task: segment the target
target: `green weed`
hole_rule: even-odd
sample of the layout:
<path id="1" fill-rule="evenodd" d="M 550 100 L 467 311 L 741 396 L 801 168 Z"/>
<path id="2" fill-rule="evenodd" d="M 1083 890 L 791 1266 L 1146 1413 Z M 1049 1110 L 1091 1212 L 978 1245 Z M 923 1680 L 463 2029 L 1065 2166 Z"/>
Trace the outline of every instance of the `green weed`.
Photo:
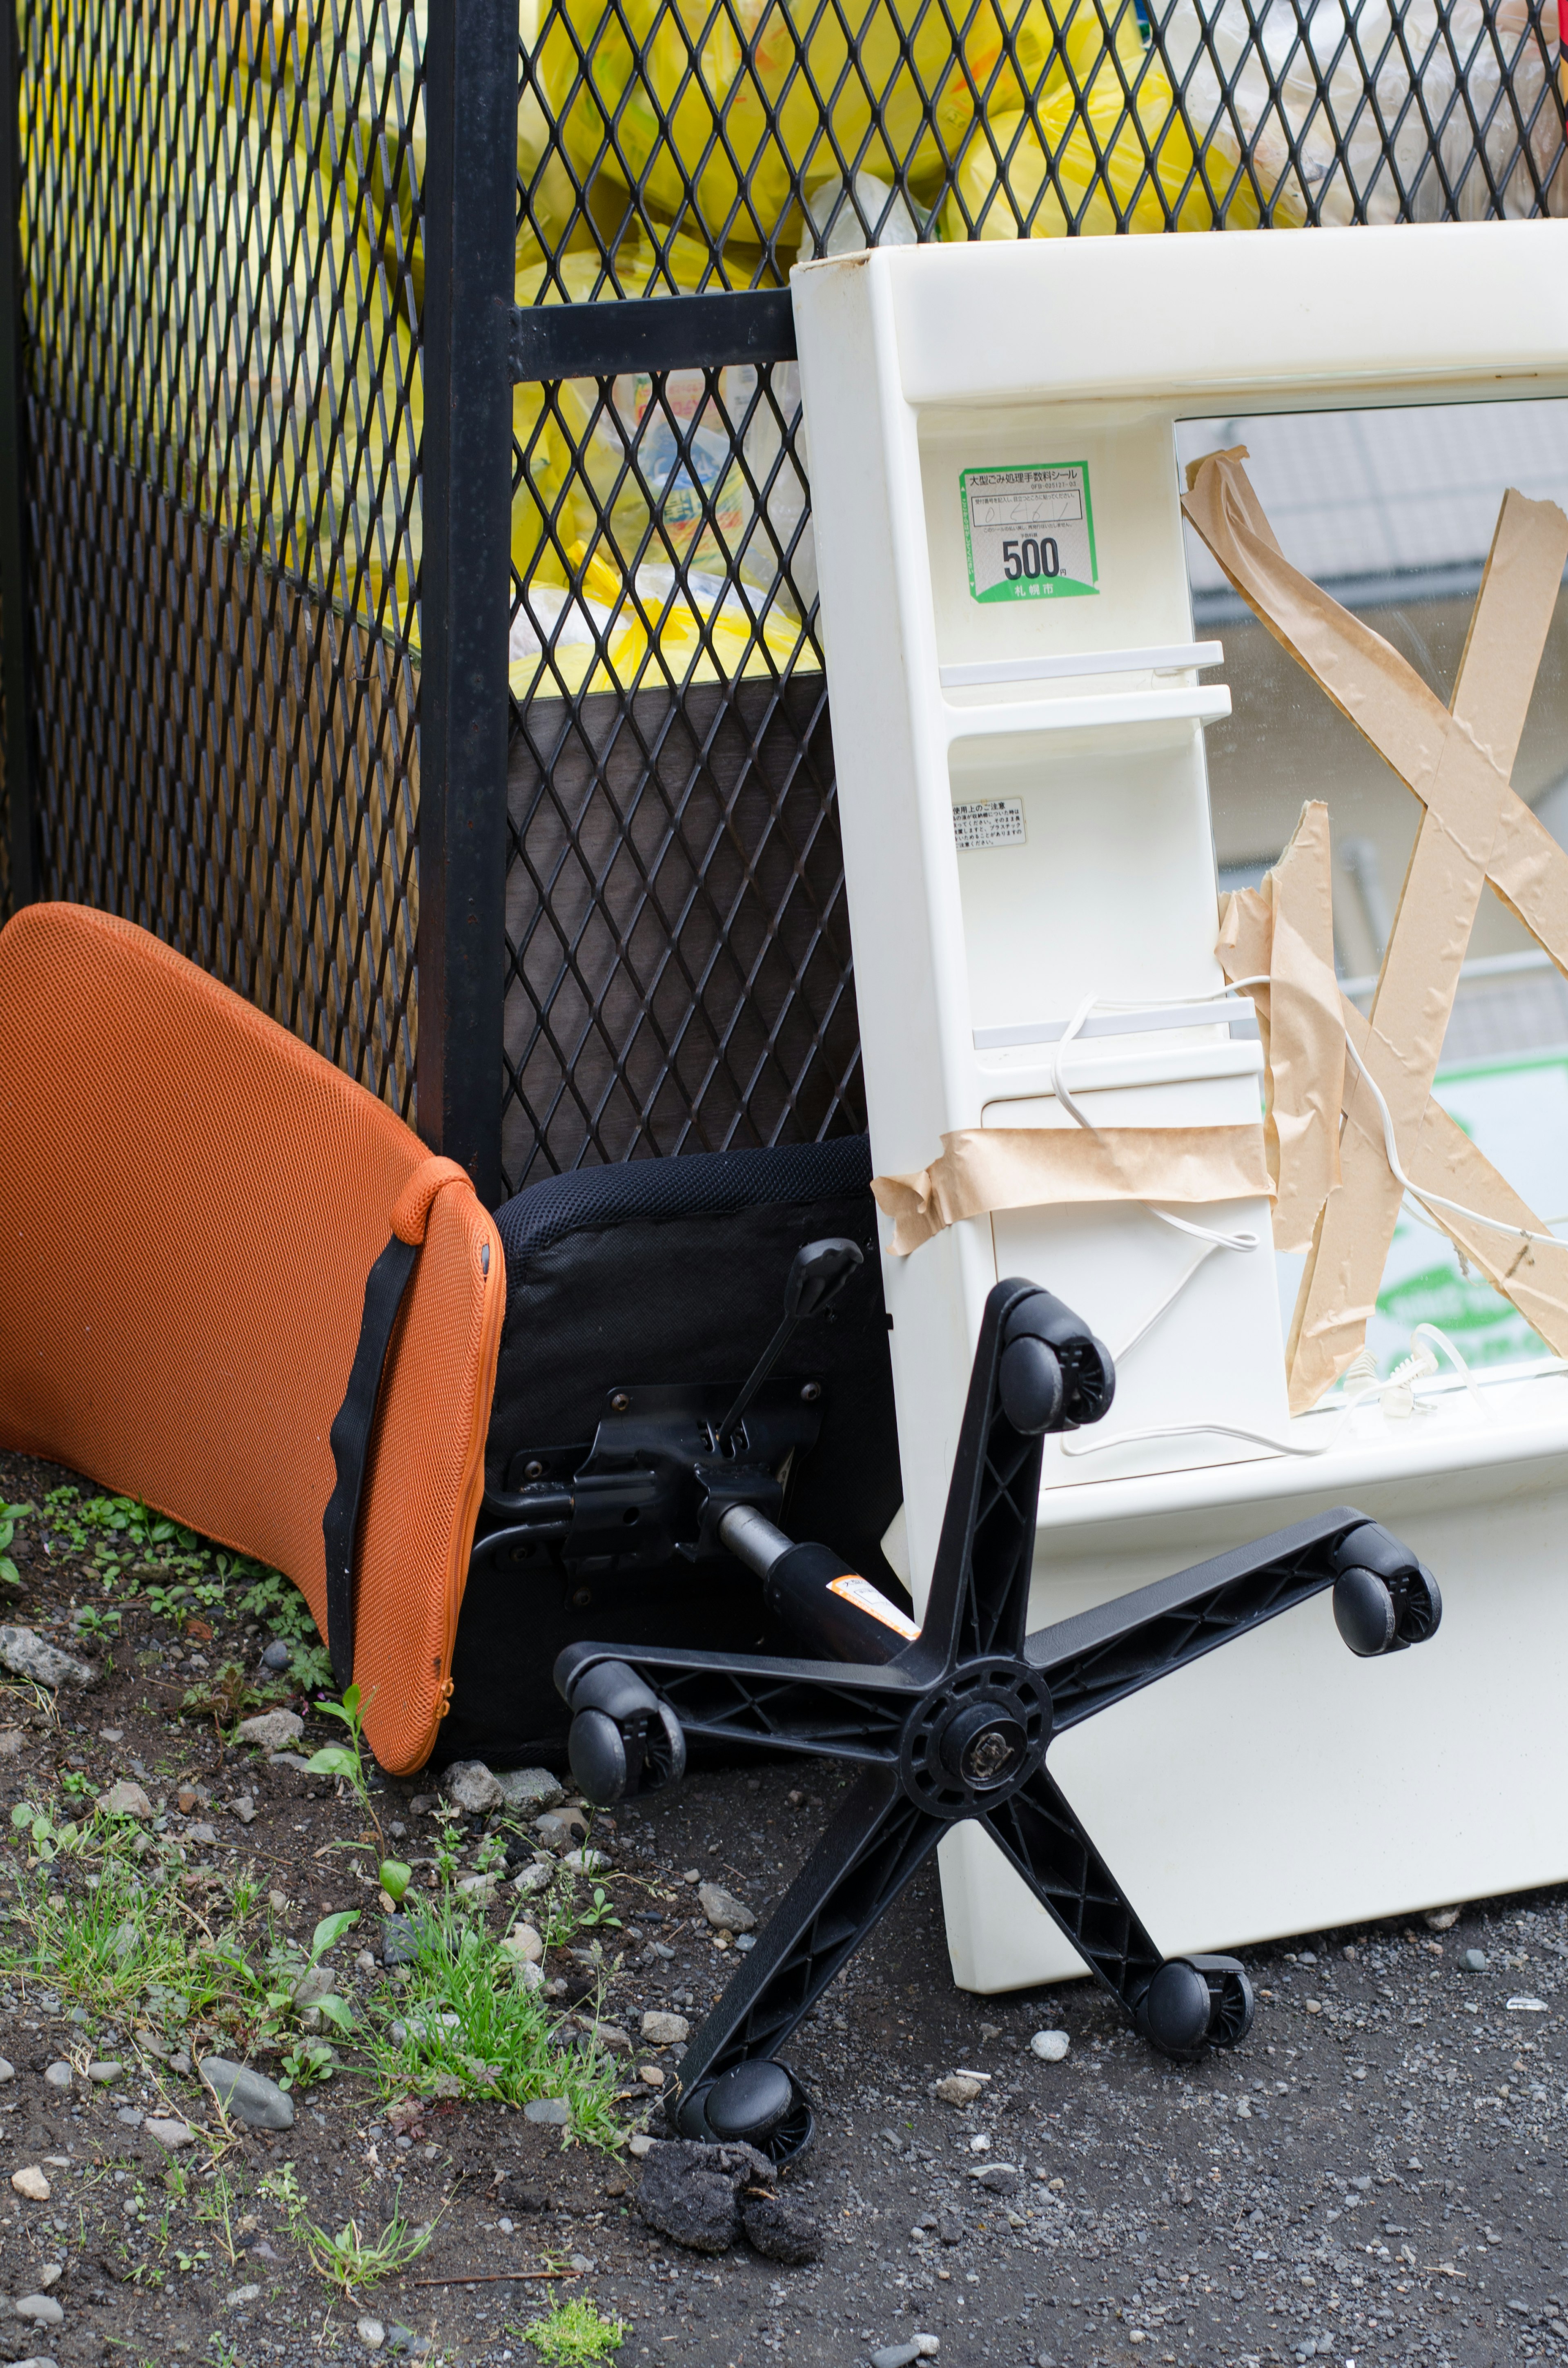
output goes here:
<path id="1" fill-rule="evenodd" d="M 569 2133 L 606 2149 L 619 2141 L 612 2103 L 618 2078 L 611 2057 L 597 2048 L 562 2048 L 541 1998 L 517 1983 L 516 1968 L 468 1907 L 448 1888 L 413 1915 L 416 1951 L 395 2007 L 397 2026 L 377 2021 L 365 2044 L 385 2095 L 480 2095 L 519 2105 L 538 2098 L 562 2097 L 570 2108 Z"/>
<path id="2" fill-rule="evenodd" d="M 576 2297 L 555 2307 L 523 2329 L 523 2338 L 556 2368 L 591 2368 L 591 2364 L 608 2360 L 619 2349 L 629 2330 L 624 2321 L 604 2318 L 592 2302 Z"/>
<path id="3" fill-rule="evenodd" d="M 319 2274 L 350 2299 L 356 2288 L 372 2284 L 404 2269 L 426 2249 L 442 2214 L 430 2223 L 413 2226 L 402 2215 L 395 2203 L 392 2219 L 378 2237 L 368 2236 L 352 2218 L 335 2235 L 311 2220 L 292 2164 L 284 2164 L 282 2170 L 263 2183 L 286 2214 L 292 2236 L 302 2246 Z"/>
<path id="4" fill-rule="evenodd" d="M 21 1584 L 19 1572 L 7 1549 L 13 1544 L 17 1524 L 34 1510 L 29 1503 L 10 1504 L 0 1498 L 0 1582 L 16 1587 Z"/>

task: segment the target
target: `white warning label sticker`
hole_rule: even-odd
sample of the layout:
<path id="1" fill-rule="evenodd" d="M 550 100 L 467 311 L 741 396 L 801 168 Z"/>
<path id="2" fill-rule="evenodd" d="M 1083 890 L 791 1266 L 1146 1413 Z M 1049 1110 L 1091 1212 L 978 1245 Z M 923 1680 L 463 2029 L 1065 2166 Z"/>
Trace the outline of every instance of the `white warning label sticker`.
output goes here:
<path id="1" fill-rule="evenodd" d="M 1087 462 L 1074 462 L 962 471 L 960 482 L 971 596 L 984 604 L 1092 595 L 1098 590 L 1094 522 Z"/>
<path id="2" fill-rule="evenodd" d="M 956 844 L 960 851 L 1024 845 L 1027 837 L 1022 801 L 1014 797 L 956 803 L 953 808 Z"/>
<path id="3" fill-rule="evenodd" d="M 828 1590 L 847 1601 L 908 1640 L 915 1640 L 922 1633 L 892 1601 L 860 1576 L 849 1574 L 831 1581 Z"/>

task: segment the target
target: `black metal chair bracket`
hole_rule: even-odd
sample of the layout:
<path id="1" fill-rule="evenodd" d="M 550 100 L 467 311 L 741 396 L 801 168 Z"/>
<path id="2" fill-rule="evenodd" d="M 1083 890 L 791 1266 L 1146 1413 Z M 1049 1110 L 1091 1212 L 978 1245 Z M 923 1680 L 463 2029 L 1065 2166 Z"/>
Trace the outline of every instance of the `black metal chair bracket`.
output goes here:
<path id="1" fill-rule="evenodd" d="M 1400 1542 L 1351 1508 L 1337 1508 L 1030 1635 L 1026 1630 L 1044 1435 L 1098 1419 L 1110 1405 L 1115 1379 L 1108 1354 L 1063 1304 L 1029 1281 L 1006 1281 L 991 1292 L 982 1326 L 926 1615 L 919 1634 L 825 1547 L 793 1544 L 757 1513 L 730 1513 L 719 1526 L 725 1543 L 763 1577 L 768 1604 L 817 1656 L 795 1659 L 573 1645 L 557 1660 L 555 1683 L 573 1709 L 572 1764 L 586 1797 L 606 1804 L 668 1780 L 677 1756 L 670 1736 L 852 1760 L 861 1773 L 686 2053 L 671 2120 L 686 2136 L 747 2140 L 783 2161 L 811 2136 L 810 2100 L 776 2053 L 952 1824 L 979 1820 L 1098 1979 L 1155 2049 L 1180 2061 L 1239 2041 L 1252 2022 L 1253 1995 L 1240 1964 L 1223 1955 L 1165 1960 L 1047 1768 L 1055 1735 L 1328 1588 L 1343 1639 L 1357 1654 L 1381 1655 L 1429 1638 L 1441 1618 L 1437 1581 Z"/>

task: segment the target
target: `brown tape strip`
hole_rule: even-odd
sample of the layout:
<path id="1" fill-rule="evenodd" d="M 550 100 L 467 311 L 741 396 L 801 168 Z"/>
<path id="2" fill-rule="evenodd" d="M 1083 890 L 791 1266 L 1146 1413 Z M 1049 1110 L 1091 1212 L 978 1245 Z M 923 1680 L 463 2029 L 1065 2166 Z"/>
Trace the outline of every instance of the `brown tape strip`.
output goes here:
<path id="1" fill-rule="evenodd" d="M 1269 1086 L 1264 1133 L 1269 1171 L 1276 1187 L 1272 1235 L 1277 1250 L 1308 1251 L 1324 1200 L 1340 1180 L 1339 1135 L 1346 1054 L 1333 951 L 1332 877 L 1328 809 L 1320 801 L 1305 804 L 1292 839 L 1259 890 L 1241 891 L 1224 901 L 1217 953 L 1229 980 L 1268 974 L 1267 985 L 1247 989 L 1256 1008 Z"/>
<path id="2" fill-rule="evenodd" d="M 1363 1057 L 1390 1105 L 1403 1164 L 1415 1177 L 1434 1076 L 1483 884 L 1489 875 L 1561 965 L 1568 969 L 1568 863 L 1512 791 L 1509 778 L 1568 550 L 1568 518 L 1553 505 L 1506 495 L 1449 712 L 1392 649 L 1284 560 L 1235 450 L 1193 464 L 1184 507 L 1233 586 L 1426 806 L 1369 1022 L 1355 1014 Z M 1315 1229 L 1286 1355 L 1292 1410 L 1313 1405 L 1360 1349 L 1403 1197 L 1384 1152 L 1381 1115 L 1358 1074 L 1347 1078 L 1340 1178 Z M 1525 1265 L 1499 1235 L 1477 1261 L 1506 1293 Z M 1555 1286 L 1528 1294 L 1555 1324 Z M 1504 1210 L 1484 1197 L 1473 1205 L 1501 1216 Z M 1543 1245 L 1539 1262 L 1558 1263 Z"/>
<path id="3" fill-rule="evenodd" d="M 1108 1128 L 1091 1133 L 1079 1128 L 971 1129 L 944 1135 L 942 1156 L 917 1174 L 874 1178 L 871 1190 L 881 1208 L 895 1221 L 891 1250 L 902 1258 L 958 1221 L 997 1212 L 1052 1204 L 1126 1200 L 1199 1203 L 1271 1195 L 1261 1125 L 1232 1127 Z"/>

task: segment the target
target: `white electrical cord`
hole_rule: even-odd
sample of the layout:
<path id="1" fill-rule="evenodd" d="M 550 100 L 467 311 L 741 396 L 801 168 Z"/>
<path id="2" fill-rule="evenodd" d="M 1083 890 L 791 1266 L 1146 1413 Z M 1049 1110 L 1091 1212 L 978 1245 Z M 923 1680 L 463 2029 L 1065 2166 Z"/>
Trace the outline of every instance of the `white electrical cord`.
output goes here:
<path id="1" fill-rule="evenodd" d="M 1260 1247 L 1260 1236 L 1250 1229 L 1229 1234 L 1206 1227 L 1142 1201 L 1136 1204 L 1159 1222 L 1200 1242 L 1203 1246 L 1169 1291 L 1127 1339 L 1112 1348 L 1113 1360 L 1119 1361 L 1149 1333 L 1179 1297 L 1215 1249 L 1252 1252 Z M 1060 1104 L 1081 1128 L 1097 1137 L 1098 1131 L 1067 1087 L 1062 1066 L 1064 1054 L 1094 1011 L 1138 1011 L 1149 1008 L 1147 1002 L 1119 1002 L 1092 995 L 1083 1000 L 1054 1048 L 1051 1071 L 1053 1090 Z M 1236 989 L 1228 985 L 1199 996 L 1166 999 L 1165 1008 L 1197 1007 L 1230 997 Z"/>
<path id="2" fill-rule="evenodd" d="M 1474 1374 L 1454 1344 L 1434 1325 L 1422 1323 L 1411 1332 L 1411 1352 L 1386 1380 L 1378 1377 L 1369 1351 L 1363 1349 L 1343 1378 L 1361 1384 L 1340 1403 L 1340 1419 L 1326 1438 L 1313 1444 L 1279 1439 L 1236 1426 L 1214 1423 L 1166 1426 L 1096 1440 L 1062 1440 L 1061 1453 L 1076 1458 L 1153 1440 L 1194 1436 L 1231 1437 L 1282 1454 L 1311 1459 L 1325 1453 L 1336 1443 L 1356 1410 L 1370 1396 L 1380 1395 L 1386 1418 L 1403 1419 L 1415 1412 L 1414 1383 L 1439 1372 L 1438 1360 L 1422 1338 L 1439 1346 L 1460 1374 L 1482 1421 L 1492 1419 Z M 1414 1184 L 1400 1163 L 1391 1112 L 1383 1094 L 1346 1030 L 1345 1047 L 1381 1112 L 1386 1162 L 1405 1196 L 1428 1212 L 1439 1208 L 1525 1243 L 1557 1244 L 1559 1237 L 1488 1216 Z M 1119 1363 L 1157 1324 L 1217 1248 L 1248 1252 L 1259 1247 L 1259 1235 L 1247 1230 L 1227 1235 L 1176 1216 L 1145 1201 L 1139 1202 L 1148 1214 L 1205 1244 L 1164 1298 L 1112 1355 Z M 1077 1124 L 1092 1134 L 1099 1133 L 1065 1086 L 1062 1057 L 1094 1011 L 1145 1010 L 1148 1002 L 1119 1002 L 1091 995 L 1083 1001 L 1057 1044 L 1052 1056 L 1052 1084 L 1057 1099 Z M 1198 1007 L 1270 982 L 1266 975 L 1235 981 L 1201 996 L 1169 998 L 1167 1008 Z"/>

